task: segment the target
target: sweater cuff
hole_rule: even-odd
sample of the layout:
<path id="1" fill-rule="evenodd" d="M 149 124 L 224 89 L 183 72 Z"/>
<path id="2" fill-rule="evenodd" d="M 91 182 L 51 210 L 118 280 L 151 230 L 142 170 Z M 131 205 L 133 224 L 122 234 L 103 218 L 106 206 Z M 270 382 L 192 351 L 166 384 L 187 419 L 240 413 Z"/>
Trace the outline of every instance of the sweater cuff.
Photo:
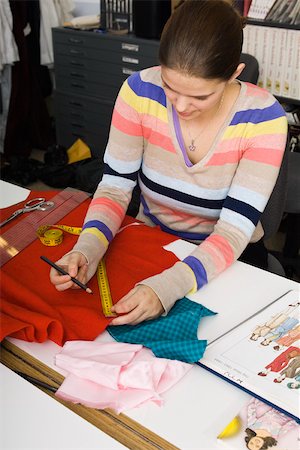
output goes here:
<path id="1" fill-rule="evenodd" d="M 159 274 L 148 278 L 136 284 L 138 285 L 142 284 L 150 287 L 156 294 L 159 298 L 165 311 L 163 315 L 167 314 L 177 300 L 182 298 L 195 288 L 195 277 L 191 269 L 183 262 L 177 262 L 175 265 Z"/>

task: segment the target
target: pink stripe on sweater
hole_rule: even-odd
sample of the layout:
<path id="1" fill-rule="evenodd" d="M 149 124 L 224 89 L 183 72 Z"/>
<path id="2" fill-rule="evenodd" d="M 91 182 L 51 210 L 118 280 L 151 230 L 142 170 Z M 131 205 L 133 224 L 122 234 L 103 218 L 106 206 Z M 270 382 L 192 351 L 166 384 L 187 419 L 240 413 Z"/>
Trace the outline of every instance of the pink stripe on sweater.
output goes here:
<path id="1" fill-rule="evenodd" d="M 140 125 L 138 124 L 133 123 L 133 122 L 126 119 L 120 114 L 119 114 L 115 109 L 112 118 L 112 125 L 117 129 L 122 132 L 132 136 L 142 136 L 142 129 Z"/>
<path id="2" fill-rule="evenodd" d="M 282 161 L 283 155 L 282 151 L 270 149 L 268 148 L 256 148 L 244 154 L 245 159 L 263 163 L 277 167 L 280 167 Z"/>
<path id="3" fill-rule="evenodd" d="M 265 99 L 269 97 L 270 95 L 268 91 L 266 89 L 262 88 L 259 87 L 250 83 L 247 82 L 245 83 L 247 88 L 246 91 L 246 95 L 248 96 L 259 97 Z"/>
<path id="4" fill-rule="evenodd" d="M 204 250 L 209 253 L 213 260 L 217 268 L 218 272 L 223 270 L 231 265 L 234 261 L 234 255 L 233 250 L 228 241 L 221 235 L 213 234 L 206 239 L 201 245 L 202 249 L 204 246 Z M 225 261 L 225 266 L 223 265 Z"/>
<path id="5" fill-rule="evenodd" d="M 147 127 L 143 127 L 143 133 L 144 137 L 148 140 L 148 142 L 156 146 L 158 146 L 172 153 L 176 153 L 176 151 L 173 144 L 171 139 L 167 136 L 164 135 L 160 133 L 158 133 L 151 129 Z"/>
<path id="6" fill-rule="evenodd" d="M 164 135 L 169 136 L 169 127 L 168 123 L 164 122 L 156 117 L 150 114 L 138 114 L 136 110 L 129 105 L 120 97 L 119 97 L 116 103 L 115 107 L 119 114 L 126 119 L 131 121 L 136 124 L 140 124 L 149 128 L 154 129 Z"/>
<path id="7" fill-rule="evenodd" d="M 240 160 L 241 156 L 240 152 L 234 151 L 228 151 L 225 153 L 219 153 L 213 154 L 209 161 L 208 160 L 207 166 L 217 166 L 227 164 L 231 164 L 236 163 Z"/>
<path id="8" fill-rule="evenodd" d="M 140 122 L 140 117 L 137 111 L 131 106 L 122 99 L 122 97 L 118 97 L 115 105 L 115 109 L 120 115 L 137 124 L 141 123 Z"/>
<path id="9" fill-rule="evenodd" d="M 101 208 L 102 206 L 106 206 L 114 212 L 121 219 L 123 219 L 124 215 L 124 209 L 116 202 L 108 198 L 103 198 L 99 197 L 101 198 L 96 198 L 91 201 L 91 203 L 90 208 L 91 212 L 95 209 Z"/>

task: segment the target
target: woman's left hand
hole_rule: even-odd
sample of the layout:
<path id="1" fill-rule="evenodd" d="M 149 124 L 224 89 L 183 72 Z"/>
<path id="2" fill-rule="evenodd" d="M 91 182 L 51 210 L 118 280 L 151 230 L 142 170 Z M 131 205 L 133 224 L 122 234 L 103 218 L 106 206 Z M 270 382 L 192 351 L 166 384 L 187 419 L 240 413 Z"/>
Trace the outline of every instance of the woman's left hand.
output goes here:
<path id="1" fill-rule="evenodd" d="M 121 315 L 111 321 L 110 325 L 122 325 L 127 324 L 134 325 L 146 320 L 157 318 L 165 311 L 158 297 L 152 289 L 145 285 L 139 285 L 134 288 L 111 308 L 111 311 Z"/>

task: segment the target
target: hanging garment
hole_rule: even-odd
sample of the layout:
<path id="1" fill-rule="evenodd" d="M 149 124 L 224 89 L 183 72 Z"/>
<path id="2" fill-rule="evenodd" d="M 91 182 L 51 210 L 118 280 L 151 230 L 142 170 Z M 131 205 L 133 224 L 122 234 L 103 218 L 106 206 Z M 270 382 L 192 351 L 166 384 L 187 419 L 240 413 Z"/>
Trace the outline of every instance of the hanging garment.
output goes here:
<path id="1" fill-rule="evenodd" d="M 72 17 L 71 11 L 75 8 L 72 0 L 41 0 L 40 3 L 40 44 L 41 60 L 41 64 L 50 66 L 53 65 L 54 60 L 53 49 L 52 32 L 52 28 L 62 26 L 64 22 L 70 20 Z"/>
<path id="2" fill-rule="evenodd" d="M 41 254 L 55 262 L 74 246 L 77 236 L 65 233 L 63 242 L 55 247 L 46 247 L 37 239 L 8 262 L 1 269 L 1 322 L 0 333 L 1 341 L 6 335 L 29 341 L 43 342 L 49 339 L 60 345 L 69 340 L 93 340 L 106 328 L 111 319 L 105 318 L 102 312 L 99 290 L 96 275 L 88 283 L 95 295 L 88 295 L 81 289 L 58 292 L 49 280 L 49 266 L 40 259 Z M 174 254 L 162 248 L 163 246 L 175 240 L 174 236 L 168 234 L 157 228 L 152 228 L 142 224 L 138 226 L 129 226 L 116 235 L 106 254 L 106 265 L 111 292 L 114 304 L 140 281 L 161 271 L 175 264 L 178 260 Z M 60 222 L 66 225 L 81 226 L 89 204 L 89 200 L 79 206 L 70 213 Z M 41 192 L 33 192 L 28 199 L 40 196 L 50 199 L 55 193 L 48 191 Z M 19 204 L 1 211 L 3 219 L 7 218 L 12 212 L 23 204 Z M 1 234 L 24 218 L 20 217 L 1 229 Z M 130 224 L 137 221 L 130 217 L 126 217 L 122 225 Z"/>
<path id="3" fill-rule="evenodd" d="M 18 49 L 12 32 L 13 24 L 12 14 L 8 0 L 2 0 L 0 3 L 0 152 L 3 152 L 6 126 L 9 102 L 11 91 L 11 66 L 14 62 L 19 61 Z"/>
<path id="4" fill-rule="evenodd" d="M 6 64 L 12 64 L 16 61 L 19 61 L 19 57 L 18 50 L 13 33 L 13 22 L 12 15 L 10 7 L 8 0 L 1 0 L 0 5 L 0 73 Z"/>
<path id="5" fill-rule="evenodd" d="M 207 340 L 198 340 L 197 334 L 200 318 L 216 314 L 200 304 L 194 302 L 186 298 L 177 301 L 167 315 L 153 320 L 145 321 L 134 326 L 130 325 L 110 326 L 107 329 L 113 338 L 120 342 L 124 342 L 136 344 L 141 344 L 151 349 L 157 357 L 181 360 L 185 362 L 196 362 L 201 359 L 205 350 L 207 344 Z"/>
<path id="6" fill-rule="evenodd" d="M 46 149 L 50 145 L 54 143 L 54 136 L 51 122 L 44 98 L 51 93 L 51 84 L 48 69 L 40 65 L 40 54 L 39 37 L 40 17 L 39 2 L 26 0 L 21 1 L 15 0 L 9 0 L 13 19 L 13 33 L 18 49 L 20 61 L 16 62 L 12 67 L 11 92 L 4 144 L 4 154 L 7 160 L 26 160 L 30 155 L 32 148 Z"/>
<path id="7" fill-rule="evenodd" d="M 56 396 L 64 400 L 83 404 L 87 406 L 100 409 L 111 408 L 119 413 L 150 401 L 160 405 L 164 402 L 161 394 L 173 386 L 193 367 L 189 364 L 155 357 L 151 351 L 139 345 L 116 343 L 108 343 L 73 341 L 65 344 L 62 350 L 55 358 L 55 364 L 68 372 L 64 381 L 56 393 Z"/>

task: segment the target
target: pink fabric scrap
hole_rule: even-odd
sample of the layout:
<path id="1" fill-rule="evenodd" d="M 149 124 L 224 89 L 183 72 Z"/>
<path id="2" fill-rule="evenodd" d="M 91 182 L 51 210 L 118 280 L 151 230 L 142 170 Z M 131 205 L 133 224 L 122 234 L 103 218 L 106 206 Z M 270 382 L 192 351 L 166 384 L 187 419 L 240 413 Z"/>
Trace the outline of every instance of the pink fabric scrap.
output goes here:
<path id="1" fill-rule="evenodd" d="M 148 401 L 153 402 L 161 406 L 164 401 L 160 395 L 176 384 L 193 366 L 184 362 L 155 357 L 151 350 L 140 345 L 123 343 L 101 343 L 93 341 L 70 341 L 65 343 L 60 353 L 55 356 L 55 364 L 67 372 L 66 378 L 56 393 L 56 397 L 76 403 L 80 403 L 90 407 L 99 409 L 112 408 L 118 413 L 141 405 Z"/>

